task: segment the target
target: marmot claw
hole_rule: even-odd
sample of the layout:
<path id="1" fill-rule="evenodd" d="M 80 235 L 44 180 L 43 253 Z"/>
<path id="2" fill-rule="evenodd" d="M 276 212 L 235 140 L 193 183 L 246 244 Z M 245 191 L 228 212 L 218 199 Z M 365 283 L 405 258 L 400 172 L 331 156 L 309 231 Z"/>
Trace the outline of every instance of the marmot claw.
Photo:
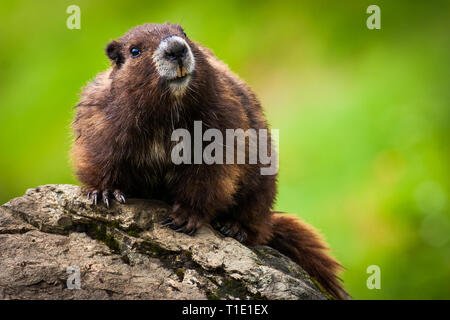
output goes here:
<path id="1" fill-rule="evenodd" d="M 88 199 L 92 200 L 92 205 L 97 205 L 100 198 L 104 201 L 103 202 L 107 208 L 109 208 L 111 195 L 111 194 L 108 188 L 102 191 L 97 189 L 90 189 L 87 194 Z M 116 189 L 112 194 L 116 200 L 120 203 L 124 204 L 126 201 L 125 202 L 125 197 L 124 195 L 120 190 Z"/>

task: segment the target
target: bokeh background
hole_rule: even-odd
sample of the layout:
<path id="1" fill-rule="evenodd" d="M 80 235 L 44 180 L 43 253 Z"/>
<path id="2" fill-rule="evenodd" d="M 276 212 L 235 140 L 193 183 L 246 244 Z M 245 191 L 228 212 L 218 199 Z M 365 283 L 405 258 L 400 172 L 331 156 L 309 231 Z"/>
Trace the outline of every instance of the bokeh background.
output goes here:
<path id="1" fill-rule="evenodd" d="M 280 129 L 280 183 L 277 209 L 296 214 L 322 231 L 337 257 L 347 269 L 342 276 L 350 293 L 357 299 L 450 299 L 449 141 L 450 99 L 449 81 L 450 71 L 450 3 L 446 1 L 272 1 L 72 1 L 2 1 L 0 5 L 0 204 L 23 194 L 27 188 L 50 183 L 76 183 L 68 157 L 71 141 L 70 124 L 81 87 L 110 64 L 103 52 L 107 43 L 132 27 L 147 22 L 177 22 L 183 25 L 189 37 L 209 47 L 236 72 L 252 86 L 261 100 L 272 127 Z M 66 8 L 73 3 L 81 7 L 81 30 L 68 30 Z M 372 3 L 381 7 L 381 30 L 368 30 L 366 9 Z M 369 290 L 366 285 L 368 265 L 378 265 L 381 269 L 381 290 Z"/>

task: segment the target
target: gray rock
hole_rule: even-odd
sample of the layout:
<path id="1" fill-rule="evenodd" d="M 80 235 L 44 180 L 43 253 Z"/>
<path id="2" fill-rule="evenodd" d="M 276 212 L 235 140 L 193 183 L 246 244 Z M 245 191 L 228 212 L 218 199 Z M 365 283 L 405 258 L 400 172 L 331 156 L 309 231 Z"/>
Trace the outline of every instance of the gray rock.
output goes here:
<path id="1" fill-rule="evenodd" d="M 299 266 L 277 251 L 266 246 L 249 248 L 230 238 L 224 237 L 209 227 L 202 227 L 194 237 L 175 232 L 159 224 L 167 214 L 169 207 L 160 201 L 137 199 L 128 199 L 125 205 L 112 201 L 110 208 L 92 205 L 81 188 L 73 185 L 45 185 L 27 191 L 24 196 L 13 199 L 0 207 L 0 299 L 327 299 L 324 295 Z M 68 267 L 79 268 L 80 289 L 73 288 L 73 278 L 76 274 L 68 273 Z"/>

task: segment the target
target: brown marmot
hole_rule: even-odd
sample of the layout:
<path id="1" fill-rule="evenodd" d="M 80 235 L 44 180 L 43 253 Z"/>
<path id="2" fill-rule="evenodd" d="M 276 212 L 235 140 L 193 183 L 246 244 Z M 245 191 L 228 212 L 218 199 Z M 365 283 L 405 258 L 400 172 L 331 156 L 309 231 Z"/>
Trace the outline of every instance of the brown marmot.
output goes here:
<path id="1" fill-rule="evenodd" d="M 223 133 L 228 129 L 268 129 L 260 103 L 251 89 L 208 49 L 189 39 L 179 24 L 143 24 L 132 29 L 119 39 L 108 44 L 106 51 L 113 67 L 99 74 L 83 91 L 73 125 L 75 136 L 72 153 L 77 176 L 88 189 L 88 195 L 96 205 L 100 198 L 107 207 L 112 197 L 124 204 L 126 197 L 159 198 L 173 204 L 173 210 L 163 224 L 192 236 L 201 224 L 215 225 L 224 235 L 233 237 L 249 246 L 264 244 L 279 250 L 297 262 L 335 298 L 345 298 L 346 294 L 336 274 L 340 269 L 339 263 L 326 252 L 327 247 L 312 227 L 298 219 L 271 211 L 276 195 L 277 175 L 261 175 L 262 163 L 183 163 L 175 164 L 171 156 L 176 142 L 171 139 L 174 129 L 181 128 L 193 133 L 195 121 L 201 121 L 203 130 L 214 128 Z M 270 133 L 267 137 L 269 149 L 271 145 Z"/>

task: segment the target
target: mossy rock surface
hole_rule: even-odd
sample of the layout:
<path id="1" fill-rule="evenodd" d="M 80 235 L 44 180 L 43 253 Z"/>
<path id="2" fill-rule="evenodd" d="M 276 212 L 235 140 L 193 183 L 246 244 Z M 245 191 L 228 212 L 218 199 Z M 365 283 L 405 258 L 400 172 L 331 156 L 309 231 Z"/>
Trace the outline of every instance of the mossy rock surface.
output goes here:
<path id="1" fill-rule="evenodd" d="M 130 199 L 123 205 L 113 201 L 108 209 L 102 205 L 94 206 L 86 197 L 84 190 L 75 185 L 45 185 L 28 191 L 24 196 L 12 200 L 0 207 L 0 299 L 326 299 L 326 297 L 299 266 L 274 249 L 263 246 L 249 248 L 230 238 L 224 237 L 209 227 L 202 227 L 194 237 L 172 231 L 160 225 L 170 208 L 158 200 Z M 81 290 L 67 288 L 67 281 L 70 275 L 66 270 L 71 266 L 80 269 Z"/>

